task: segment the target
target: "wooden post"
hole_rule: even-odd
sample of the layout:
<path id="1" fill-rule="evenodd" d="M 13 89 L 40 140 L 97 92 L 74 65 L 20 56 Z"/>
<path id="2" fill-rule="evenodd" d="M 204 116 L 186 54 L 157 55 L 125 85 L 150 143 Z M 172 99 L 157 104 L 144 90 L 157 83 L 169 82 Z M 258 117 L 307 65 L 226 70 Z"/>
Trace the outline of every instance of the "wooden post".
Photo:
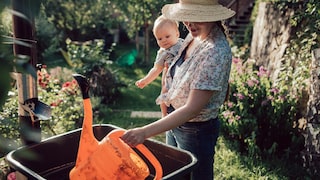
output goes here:
<path id="1" fill-rule="evenodd" d="M 30 47 L 20 45 L 16 43 L 13 46 L 15 56 L 22 55 L 29 57 L 29 62 L 34 68 L 37 63 L 37 58 L 35 38 L 34 17 L 32 10 L 31 5 L 31 0 L 12 0 L 12 7 L 14 11 L 23 14 L 23 16 L 21 15 L 13 14 L 13 33 L 15 41 L 22 41 L 32 46 Z M 40 121 L 34 121 L 29 113 L 25 111 L 22 105 L 24 104 L 26 100 L 31 99 L 37 100 L 37 84 L 36 78 L 27 73 L 18 72 L 16 77 L 18 89 L 19 108 L 18 112 L 19 116 L 20 130 L 21 139 L 25 145 L 36 143 L 41 141 L 41 137 Z"/>
<path id="2" fill-rule="evenodd" d="M 305 138 L 305 148 L 302 153 L 302 157 L 304 162 L 304 167 L 306 167 L 308 171 L 315 175 L 320 175 L 320 48 L 313 50 L 312 55 L 313 55 L 311 69 L 310 90 L 310 94 L 308 104 L 307 120 L 307 124 L 304 136 Z"/>

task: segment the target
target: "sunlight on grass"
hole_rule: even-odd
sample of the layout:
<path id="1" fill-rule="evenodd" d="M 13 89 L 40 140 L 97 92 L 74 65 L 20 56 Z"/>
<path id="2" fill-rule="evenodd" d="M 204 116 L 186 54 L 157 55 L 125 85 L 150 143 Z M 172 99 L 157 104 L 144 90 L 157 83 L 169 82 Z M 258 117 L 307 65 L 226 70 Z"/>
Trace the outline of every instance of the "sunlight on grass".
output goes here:
<path id="1" fill-rule="evenodd" d="M 136 81 L 141 78 L 145 75 L 143 70 L 138 68 L 135 69 L 131 68 L 126 68 L 122 74 L 121 72 L 121 78 L 124 83 L 125 81 L 126 87 L 120 89 L 121 93 L 121 97 L 113 104 L 112 104 L 110 108 L 115 109 L 123 109 L 124 107 L 128 110 L 151 111 L 160 111 L 160 109 L 158 105 L 156 105 L 155 100 L 158 96 L 160 92 L 161 86 L 161 79 L 160 77 L 150 84 L 143 89 L 141 89 L 135 86 L 135 81 Z"/>
<path id="2" fill-rule="evenodd" d="M 240 155 L 237 151 L 230 149 L 230 142 L 226 141 L 223 137 L 219 137 L 216 148 L 215 160 L 214 169 L 215 175 L 215 179 L 219 179 L 227 180 L 225 179 L 240 180 L 246 179 L 255 180 L 284 180 L 289 178 L 282 176 L 281 173 L 277 173 L 277 168 L 275 167 L 271 170 L 267 169 L 265 164 L 259 160 Z"/>

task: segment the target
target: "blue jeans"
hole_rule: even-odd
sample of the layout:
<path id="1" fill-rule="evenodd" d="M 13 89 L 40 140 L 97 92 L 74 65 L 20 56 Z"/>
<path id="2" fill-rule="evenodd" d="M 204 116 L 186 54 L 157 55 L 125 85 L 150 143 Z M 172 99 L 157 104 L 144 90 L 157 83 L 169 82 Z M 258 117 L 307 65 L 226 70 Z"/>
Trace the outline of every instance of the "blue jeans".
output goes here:
<path id="1" fill-rule="evenodd" d="M 173 146 L 189 151 L 194 154 L 198 161 L 197 167 L 193 170 L 192 177 L 193 180 L 213 180 L 214 178 L 213 168 L 214 162 L 215 147 L 219 134 L 220 122 L 218 118 L 214 118 L 207 122 L 197 123 L 188 122 L 174 129 L 170 130 L 166 132 L 166 143 Z"/>

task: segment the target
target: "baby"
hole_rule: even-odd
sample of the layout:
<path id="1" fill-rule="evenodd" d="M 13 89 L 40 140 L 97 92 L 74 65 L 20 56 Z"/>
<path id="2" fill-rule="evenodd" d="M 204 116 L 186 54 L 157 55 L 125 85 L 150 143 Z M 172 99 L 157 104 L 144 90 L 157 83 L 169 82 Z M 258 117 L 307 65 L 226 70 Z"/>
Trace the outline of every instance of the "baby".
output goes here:
<path id="1" fill-rule="evenodd" d="M 168 84 L 165 84 L 164 79 L 167 69 L 170 65 L 177 54 L 183 42 L 183 39 L 179 38 L 180 34 L 178 27 L 179 27 L 178 22 L 168 19 L 161 15 L 155 20 L 153 29 L 153 33 L 160 48 L 159 49 L 155 60 L 154 65 L 150 70 L 146 76 L 139 80 L 135 83 L 139 88 L 143 88 L 149 84 L 157 78 L 162 71 L 162 85 L 161 94 L 165 93 L 168 90 L 169 86 Z M 162 102 L 160 105 L 162 116 L 165 116 L 167 113 L 167 106 Z"/>

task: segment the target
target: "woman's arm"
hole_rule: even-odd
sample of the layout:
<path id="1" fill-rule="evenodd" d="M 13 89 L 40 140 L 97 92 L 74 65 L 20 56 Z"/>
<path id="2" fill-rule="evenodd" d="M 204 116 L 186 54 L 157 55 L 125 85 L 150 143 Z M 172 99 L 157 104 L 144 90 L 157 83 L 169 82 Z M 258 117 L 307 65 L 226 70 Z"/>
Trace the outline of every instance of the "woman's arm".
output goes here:
<path id="1" fill-rule="evenodd" d="M 133 147 L 144 142 L 145 139 L 158 134 L 174 128 L 180 125 L 197 116 L 209 101 L 214 92 L 215 91 L 203 90 L 191 90 L 187 101 L 185 105 L 159 120 L 145 126 L 128 130 L 121 138 L 128 144 Z"/>

